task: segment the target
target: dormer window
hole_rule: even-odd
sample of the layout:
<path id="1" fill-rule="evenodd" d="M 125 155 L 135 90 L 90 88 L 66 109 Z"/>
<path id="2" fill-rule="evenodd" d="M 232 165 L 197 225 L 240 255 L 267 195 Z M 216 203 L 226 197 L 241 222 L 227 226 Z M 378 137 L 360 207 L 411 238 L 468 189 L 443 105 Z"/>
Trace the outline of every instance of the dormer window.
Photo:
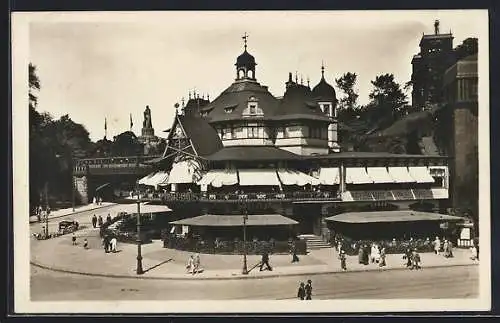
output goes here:
<path id="1" fill-rule="evenodd" d="M 253 96 L 250 96 L 247 102 L 247 107 L 244 111 L 242 115 L 248 117 L 256 117 L 263 116 L 264 114 L 261 108 L 259 108 L 259 104 L 258 99 Z"/>
<path id="2" fill-rule="evenodd" d="M 256 104 L 252 104 L 250 105 L 249 106 L 249 112 L 251 115 L 255 115 L 256 113 Z"/>
<path id="3" fill-rule="evenodd" d="M 227 113 L 228 114 L 233 112 L 236 106 L 237 105 L 231 105 L 233 106 L 228 106 L 224 108 L 225 113 Z"/>

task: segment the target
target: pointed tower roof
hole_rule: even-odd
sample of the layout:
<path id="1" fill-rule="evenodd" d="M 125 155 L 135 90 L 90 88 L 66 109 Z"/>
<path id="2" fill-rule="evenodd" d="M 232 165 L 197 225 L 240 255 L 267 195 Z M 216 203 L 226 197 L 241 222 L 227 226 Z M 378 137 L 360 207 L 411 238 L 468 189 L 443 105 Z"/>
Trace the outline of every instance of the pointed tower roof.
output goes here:
<path id="1" fill-rule="evenodd" d="M 336 93 L 334 88 L 325 80 L 324 73 L 325 68 L 323 63 L 322 62 L 321 70 L 321 74 L 322 74 L 320 82 L 313 88 L 312 93 L 314 98 L 318 101 L 329 101 L 336 102 Z"/>

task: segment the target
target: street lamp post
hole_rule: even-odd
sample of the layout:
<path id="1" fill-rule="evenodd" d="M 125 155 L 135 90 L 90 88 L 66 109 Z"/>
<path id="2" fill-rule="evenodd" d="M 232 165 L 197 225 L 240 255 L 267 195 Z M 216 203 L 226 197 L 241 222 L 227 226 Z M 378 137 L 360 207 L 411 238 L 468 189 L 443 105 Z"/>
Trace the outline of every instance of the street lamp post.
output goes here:
<path id="1" fill-rule="evenodd" d="M 74 173 L 74 163 L 73 156 L 71 156 L 71 181 L 72 199 L 72 212 L 75 212 L 75 192 L 76 186 L 75 188 Z"/>
<path id="2" fill-rule="evenodd" d="M 139 192 L 137 189 L 137 241 L 136 239 L 137 245 L 137 258 L 136 275 L 140 275 L 144 273 L 142 265 L 142 261 L 141 246 L 142 242 L 141 237 L 141 220 L 140 205 L 141 201 Z"/>
<path id="3" fill-rule="evenodd" d="M 48 238 L 49 232 L 48 226 L 49 224 L 49 209 L 48 190 L 48 181 L 46 181 L 45 184 L 45 238 Z"/>
<path id="4" fill-rule="evenodd" d="M 248 213 L 245 207 L 243 217 L 243 237 L 244 245 L 243 252 L 244 250 L 243 265 L 242 274 L 245 275 L 249 274 L 248 273 L 247 264 L 247 250 L 246 231 L 246 222 L 248 218 Z"/>

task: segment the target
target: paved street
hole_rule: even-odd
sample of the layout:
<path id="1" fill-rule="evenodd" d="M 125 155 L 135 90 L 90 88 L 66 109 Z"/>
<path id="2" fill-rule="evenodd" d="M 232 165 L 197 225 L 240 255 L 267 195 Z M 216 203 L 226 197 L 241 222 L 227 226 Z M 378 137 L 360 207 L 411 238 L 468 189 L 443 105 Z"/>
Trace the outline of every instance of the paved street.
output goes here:
<path id="1" fill-rule="evenodd" d="M 420 271 L 412 271 L 408 270 L 360 272 L 329 274 L 301 278 L 293 277 L 282 277 L 265 279 L 205 281 L 200 280 L 186 281 L 164 281 L 158 280 L 97 277 L 60 273 L 31 266 L 31 296 L 33 301 L 84 300 L 181 300 L 185 299 L 196 300 L 251 299 L 294 299 L 298 282 L 312 278 L 314 288 L 313 295 L 315 299 L 339 299 L 440 298 L 473 298 L 478 296 L 478 266 L 461 266 L 446 268 L 426 268 Z"/>

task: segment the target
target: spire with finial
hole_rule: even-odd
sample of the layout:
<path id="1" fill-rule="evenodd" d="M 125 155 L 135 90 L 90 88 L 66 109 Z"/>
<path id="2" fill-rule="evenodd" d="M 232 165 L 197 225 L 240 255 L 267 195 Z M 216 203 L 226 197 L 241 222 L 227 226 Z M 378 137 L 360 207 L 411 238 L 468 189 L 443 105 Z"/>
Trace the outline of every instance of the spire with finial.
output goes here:
<path id="1" fill-rule="evenodd" d="M 300 84 L 303 85 L 303 77 L 301 73 L 300 80 Z"/>
<path id="2" fill-rule="evenodd" d="M 242 38 L 244 41 L 244 49 L 246 52 L 247 48 L 247 43 L 248 35 L 245 31 L 244 36 L 242 36 Z"/>
<path id="3" fill-rule="evenodd" d="M 324 61 L 322 61 L 321 69 L 322 79 L 324 79 L 324 69 L 325 71 Z"/>
<path id="4" fill-rule="evenodd" d="M 191 99 L 191 91 L 189 91 L 188 98 L 190 101 Z"/>
<path id="5" fill-rule="evenodd" d="M 307 87 L 310 87 L 310 80 L 308 75 L 307 78 Z"/>
<path id="6" fill-rule="evenodd" d="M 299 84 L 298 83 L 298 75 L 296 70 L 295 75 L 295 83 Z"/>
<path id="7" fill-rule="evenodd" d="M 178 107 L 179 109 L 179 104 L 177 103 L 174 104 L 174 105 L 176 113 L 177 116 L 179 114 L 179 110 Z"/>
<path id="8" fill-rule="evenodd" d="M 210 101 L 209 94 L 207 92 L 207 101 Z"/>
<path id="9" fill-rule="evenodd" d="M 184 107 L 185 105 L 185 101 L 183 96 L 181 99 L 181 106 Z"/>

